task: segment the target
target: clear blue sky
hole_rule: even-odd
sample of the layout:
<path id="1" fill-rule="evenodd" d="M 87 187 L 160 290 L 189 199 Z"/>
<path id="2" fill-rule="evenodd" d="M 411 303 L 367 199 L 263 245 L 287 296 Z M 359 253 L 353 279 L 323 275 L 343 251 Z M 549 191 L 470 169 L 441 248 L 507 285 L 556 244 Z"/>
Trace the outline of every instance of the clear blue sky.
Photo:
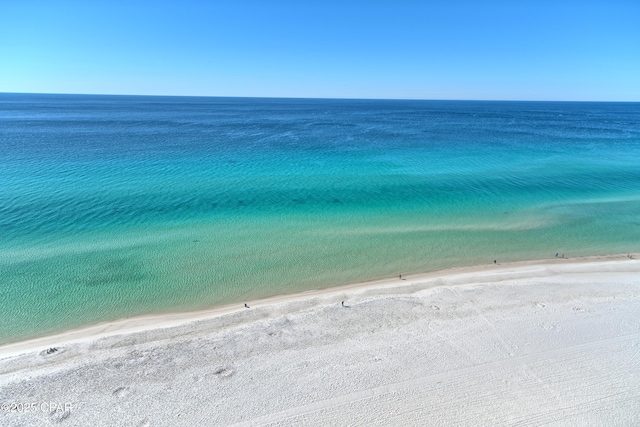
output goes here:
<path id="1" fill-rule="evenodd" d="M 640 101 L 640 0 L 413 1 L 409 0 L 225 1 L 65 1 L 0 0 L 0 92 L 75 93 L 235 96 L 445 99 L 600 100 Z"/>

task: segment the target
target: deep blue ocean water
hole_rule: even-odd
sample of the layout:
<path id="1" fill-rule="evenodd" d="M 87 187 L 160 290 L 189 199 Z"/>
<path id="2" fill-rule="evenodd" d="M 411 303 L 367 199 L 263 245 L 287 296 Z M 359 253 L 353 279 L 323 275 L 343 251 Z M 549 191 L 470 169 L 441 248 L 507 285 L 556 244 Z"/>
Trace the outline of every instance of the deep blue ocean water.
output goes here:
<path id="1" fill-rule="evenodd" d="M 196 309 L 277 294 L 464 265 L 553 257 L 556 252 L 572 256 L 640 251 L 640 103 L 501 102 L 273 99 L 0 94 L 0 343 L 137 314 Z"/>

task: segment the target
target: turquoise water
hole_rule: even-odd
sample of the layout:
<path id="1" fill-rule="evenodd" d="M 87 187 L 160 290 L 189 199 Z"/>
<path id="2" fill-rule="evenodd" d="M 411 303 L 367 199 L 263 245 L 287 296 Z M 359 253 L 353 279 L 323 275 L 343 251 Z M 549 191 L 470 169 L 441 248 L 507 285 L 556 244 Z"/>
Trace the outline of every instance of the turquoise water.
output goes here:
<path id="1" fill-rule="evenodd" d="M 196 309 L 278 294 L 463 265 L 553 257 L 556 252 L 571 256 L 640 251 L 640 103 L 608 103 L 308 100 L 0 94 L 0 344 L 107 320 L 145 313 Z"/>

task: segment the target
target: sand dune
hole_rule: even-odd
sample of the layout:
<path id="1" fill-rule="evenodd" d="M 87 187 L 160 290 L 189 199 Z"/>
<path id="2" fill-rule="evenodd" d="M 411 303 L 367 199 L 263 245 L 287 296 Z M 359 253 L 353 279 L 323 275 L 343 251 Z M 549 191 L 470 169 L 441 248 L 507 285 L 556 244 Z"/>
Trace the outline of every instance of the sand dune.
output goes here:
<path id="1" fill-rule="evenodd" d="M 12 426 L 57 424 L 67 426 L 106 425 L 160 426 L 189 425 L 523 425 L 640 425 L 640 261 L 613 256 L 599 259 L 561 260 L 468 268 L 413 277 L 368 283 L 249 302 L 250 309 L 234 305 L 203 312 L 133 318 L 0 348 L 0 403 L 30 403 L 28 412 L 17 406 L 0 412 L 0 425 Z"/>

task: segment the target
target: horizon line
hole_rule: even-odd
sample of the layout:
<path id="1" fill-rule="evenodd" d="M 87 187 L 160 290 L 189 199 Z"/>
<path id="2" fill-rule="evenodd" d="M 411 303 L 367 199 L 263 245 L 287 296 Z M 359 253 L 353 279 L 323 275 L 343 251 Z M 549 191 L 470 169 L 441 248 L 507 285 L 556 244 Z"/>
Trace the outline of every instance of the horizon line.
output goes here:
<path id="1" fill-rule="evenodd" d="M 8 92 L 0 91 L 0 95 L 10 94 L 11 95 L 62 95 L 85 96 L 103 96 L 126 97 L 144 97 L 187 98 L 225 98 L 248 99 L 317 100 L 340 100 L 363 101 L 450 101 L 473 102 L 554 102 L 593 103 L 640 103 L 640 101 L 585 100 L 565 100 L 523 99 L 475 99 L 453 98 L 382 98 L 332 97 L 315 97 L 293 96 L 251 96 L 217 95 L 176 95 L 154 94 L 125 94 L 103 93 L 71 93 L 49 92 Z"/>

